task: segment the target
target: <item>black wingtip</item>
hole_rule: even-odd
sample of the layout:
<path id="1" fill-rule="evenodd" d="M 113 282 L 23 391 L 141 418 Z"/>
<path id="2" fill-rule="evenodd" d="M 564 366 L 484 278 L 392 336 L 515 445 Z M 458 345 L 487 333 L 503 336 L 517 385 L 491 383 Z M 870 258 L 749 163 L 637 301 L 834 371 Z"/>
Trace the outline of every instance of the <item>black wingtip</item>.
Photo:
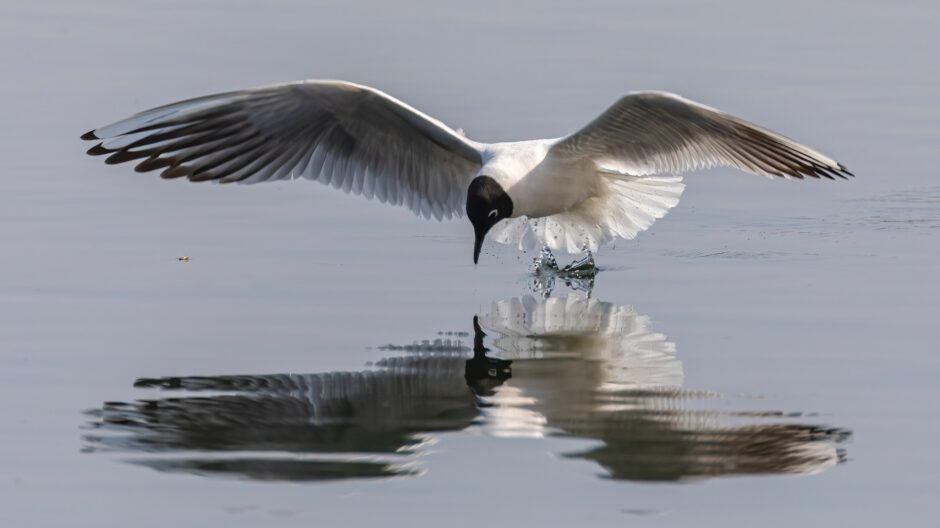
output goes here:
<path id="1" fill-rule="evenodd" d="M 101 139 L 96 136 L 94 130 L 90 130 L 92 131 L 87 132 L 80 137 L 83 140 L 90 141 L 94 140 Z"/>
<path id="2" fill-rule="evenodd" d="M 105 163 L 111 165 L 122 163 L 142 158 L 149 157 L 151 153 L 143 152 L 137 152 L 124 150 L 120 150 L 105 159 Z"/>
<path id="3" fill-rule="evenodd" d="M 140 173 L 147 172 L 171 166 L 174 162 L 174 159 L 170 158 L 164 158 L 152 157 L 146 160 L 145 160 L 137 165 L 134 170 Z"/>
<path id="4" fill-rule="evenodd" d="M 191 168 L 183 165 L 172 165 L 165 170 L 159 175 L 163 179 L 173 179 L 183 177 L 188 177 L 192 175 L 193 171 Z"/>
<path id="5" fill-rule="evenodd" d="M 99 144 L 92 147 L 86 151 L 87 154 L 93 156 L 99 156 L 113 152 L 113 151 L 106 148 L 101 145 L 103 144 Z"/>

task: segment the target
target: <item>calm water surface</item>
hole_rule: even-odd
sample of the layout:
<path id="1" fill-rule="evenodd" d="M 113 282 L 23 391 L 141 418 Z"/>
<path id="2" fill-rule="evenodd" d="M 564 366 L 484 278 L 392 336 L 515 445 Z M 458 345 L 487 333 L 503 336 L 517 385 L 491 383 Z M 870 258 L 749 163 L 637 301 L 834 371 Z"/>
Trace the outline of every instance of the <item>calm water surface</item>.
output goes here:
<path id="1" fill-rule="evenodd" d="M 653 526 L 932 525 L 940 481 L 937 332 L 940 244 L 940 185 L 937 180 L 940 109 L 940 69 L 934 64 L 940 9 L 932 2 L 793 2 L 773 7 L 734 2 L 573 3 L 408 3 L 192 1 L 10 1 L 0 7 L 0 52 L 6 81 L 0 85 L 0 243 L 0 506 L 2 526 L 431 526 L 530 525 Z M 305 77 L 341 78 L 378 86 L 482 141 L 559 136 L 577 128 L 629 89 L 673 90 L 781 131 L 838 158 L 859 176 L 850 182 L 774 182 L 721 169 L 691 176 L 680 206 L 637 239 L 599 253 L 601 272 L 589 294 L 557 282 L 550 296 L 534 290 L 527 268 L 534 255 L 488 246 L 477 268 L 471 264 L 472 232 L 466 221 L 435 223 L 306 182 L 237 187 L 164 182 L 84 156 L 81 132 L 142 109 L 193 95 Z"/>

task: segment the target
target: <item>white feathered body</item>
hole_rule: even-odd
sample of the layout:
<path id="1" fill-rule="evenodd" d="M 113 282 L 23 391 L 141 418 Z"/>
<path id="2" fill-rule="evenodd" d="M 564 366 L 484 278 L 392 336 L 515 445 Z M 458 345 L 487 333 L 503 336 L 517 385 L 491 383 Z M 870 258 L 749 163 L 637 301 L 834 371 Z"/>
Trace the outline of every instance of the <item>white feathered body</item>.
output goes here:
<path id="1" fill-rule="evenodd" d="M 551 146 L 558 140 L 533 140 L 516 142 L 491 144 L 484 147 L 483 154 L 484 165 L 477 175 L 493 177 L 513 199 L 513 218 L 523 216 L 534 218 L 546 217 L 568 210 L 591 196 L 596 190 L 596 183 L 590 161 L 585 160 L 563 161 L 548 156 Z"/>
<path id="2" fill-rule="evenodd" d="M 679 176 L 630 176 L 600 165 L 591 159 L 566 157 L 553 155 L 551 149 L 559 139 L 546 139 L 486 145 L 483 150 L 484 163 L 478 174 L 494 178 L 508 193 L 514 204 L 512 217 L 496 225 L 491 232 L 491 239 L 502 244 L 516 244 L 522 249 L 549 248 L 570 253 L 593 251 L 616 238 L 632 239 L 677 204 L 684 188 Z"/>

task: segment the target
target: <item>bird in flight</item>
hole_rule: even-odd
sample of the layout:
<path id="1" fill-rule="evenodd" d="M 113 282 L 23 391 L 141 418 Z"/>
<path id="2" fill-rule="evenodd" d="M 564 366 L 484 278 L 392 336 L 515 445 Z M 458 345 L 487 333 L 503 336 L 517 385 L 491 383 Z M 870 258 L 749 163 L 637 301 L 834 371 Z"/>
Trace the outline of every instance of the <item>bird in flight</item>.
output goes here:
<path id="1" fill-rule="evenodd" d="M 200 97 L 154 108 L 84 134 L 81 139 L 98 142 L 87 153 L 106 156 L 106 164 L 136 161 L 136 172 L 160 171 L 161 178 L 246 183 L 304 178 L 393 205 L 403 205 L 424 218 L 448 219 L 466 212 L 475 232 L 473 259 L 477 263 L 485 235 L 500 243 L 578 253 L 593 250 L 617 238 L 632 239 L 676 205 L 684 188 L 681 173 L 717 166 L 728 166 L 766 177 L 843 179 L 852 175 L 842 164 L 789 138 L 717 110 L 670 93 L 649 91 L 626 94 L 586 126 L 562 138 L 483 144 L 375 88 L 338 80 L 306 80 Z"/>

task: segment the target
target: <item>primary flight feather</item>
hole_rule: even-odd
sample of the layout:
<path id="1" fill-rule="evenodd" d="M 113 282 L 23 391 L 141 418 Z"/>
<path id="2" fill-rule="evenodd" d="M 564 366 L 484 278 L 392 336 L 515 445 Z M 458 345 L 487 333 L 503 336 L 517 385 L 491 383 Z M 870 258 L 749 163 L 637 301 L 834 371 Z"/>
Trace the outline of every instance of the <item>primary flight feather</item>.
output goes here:
<path id="1" fill-rule="evenodd" d="M 98 141 L 87 153 L 106 156 L 106 164 L 135 161 L 138 173 L 160 170 L 163 178 L 246 183 L 305 178 L 394 205 L 404 205 L 420 216 L 439 219 L 467 214 L 475 230 L 474 263 L 478 258 L 484 237 L 489 231 L 497 242 L 559 249 L 574 253 L 597 248 L 615 238 L 633 238 L 676 205 L 684 187 L 679 174 L 702 168 L 724 165 L 767 177 L 842 179 L 852 175 L 842 164 L 788 138 L 717 110 L 666 92 L 637 92 L 626 95 L 582 129 L 564 138 L 488 144 L 471 140 L 437 120 L 374 88 L 342 81 L 310 80 L 207 96 L 158 107 L 84 134 L 81 139 Z"/>

